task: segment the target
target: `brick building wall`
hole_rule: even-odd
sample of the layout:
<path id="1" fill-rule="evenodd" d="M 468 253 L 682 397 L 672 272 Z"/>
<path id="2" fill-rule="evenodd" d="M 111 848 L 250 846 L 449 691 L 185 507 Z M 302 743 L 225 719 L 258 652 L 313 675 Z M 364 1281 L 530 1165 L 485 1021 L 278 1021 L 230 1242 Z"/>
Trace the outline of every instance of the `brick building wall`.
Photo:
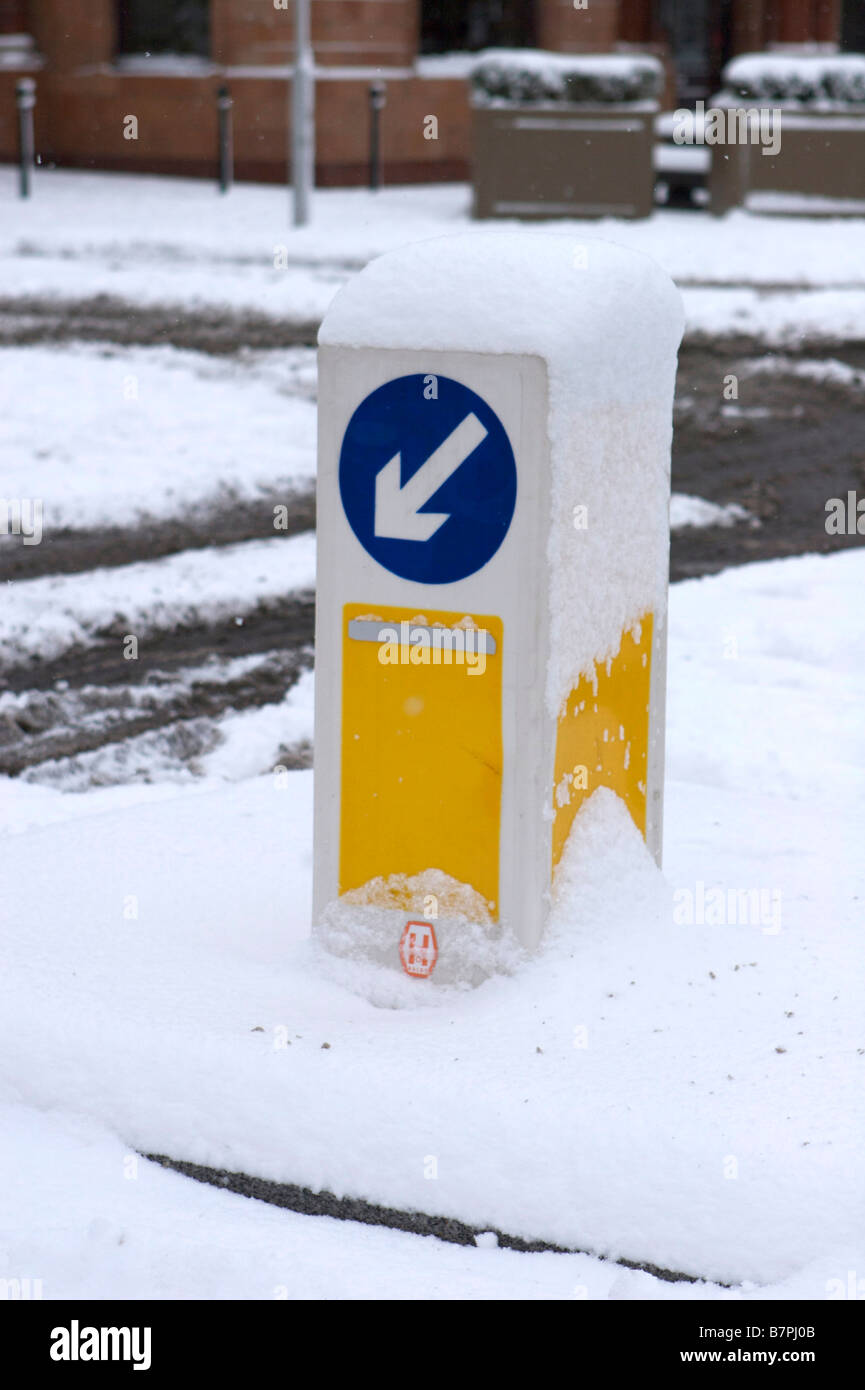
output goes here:
<path id="1" fill-rule="evenodd" d="M 293 53 L 293 0 L 210 0 L 210 58 L 192 59 L 170 71 L 155 56 L 146 72 L 118 57 L 118 0 L 0 0 L 0 34 L 31 34 L 39 63 L 0 64 L 0 158 L 10 160 L 16 154 L 15 80 L 24 71 L 34 71 L 37 80 L 36 139 L 41 161 L 61 165 L 215 176 L 217 165 L 216 89 L 227 80 L 232 96 L 237 177 L 284 181 L 287 170 L 290 70 Z M 462 76 L 430 75 L 430 63 L 416 64 L 420 36 L 421 0 L 312 0 L 312 37 L 319 77 L 316 85 L 317 177 L 321 184 L 362 182 L 367 172 L 369 82 L 379 74 L 387 83 L 387 105 L 383 119 L 385 178 L 392 182 L 466 177 L 468 168 L 470 118 L 467 85 Z M 621 43 L 644 45 L 663 55 L 656 0 L 589 0 L 586 9 L 576 9 L 572 0 L 535 0 L 531 15 L 537 46 L 560 51 L 605 51 Z M 838 38 L 842 0 L 734 0 L 732 51 L 760 48 L 767 42 L 833 41 Z M 438 117 L 438 140 L 424 139 L 424 121 L 429 114 Z M 137 139 L 126 139 L 128 115 L 138 118 Z"/>
<path id="2" fill-rule="evenodd" d="M 312 39 L 317 64 L 335 66 L 370 65 L 392 66 L 411 65 L 418 48 L 420 10 L 416 0 L 313 0 L 311 8 Z M 211 0 L 212 56 L 215 62 L 228 65 L 256 66 L 289 63 L 293 54 L 293 0 L 283 9 L 275 9 L 271 0 Z"/>
<path id="3" fill-rule="evenodd" d="M 837 42 L 841 28 L 842 0 L 780 0 L 748 0 L 747 4 L 740 0 L 733 11 L 733 38 L 735 51 L 740 52 L 759 50 L 769 43 Z"/>
<path id="4" fill-rule="evenodd" d="M 594 51 L 607 51 L 614 47 L 619 38 L 620 13 L 625 7 L 621 0 L 590 0 L 585 9 L 576 10 L 572 0 L 542 0 L 537 9 L 538 47 L 565 52 Z"/>

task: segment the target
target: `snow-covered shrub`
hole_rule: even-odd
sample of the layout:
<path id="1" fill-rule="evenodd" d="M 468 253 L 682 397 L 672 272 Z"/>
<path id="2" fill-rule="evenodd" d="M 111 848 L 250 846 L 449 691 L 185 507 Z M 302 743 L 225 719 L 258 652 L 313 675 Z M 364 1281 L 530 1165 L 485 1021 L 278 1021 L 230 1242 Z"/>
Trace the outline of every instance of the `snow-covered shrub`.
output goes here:
<path id="1" fill-rule="evenodd" d="M 477 104 L 513 103 L 518 104 L 557 102 L 584 104 L 626 103 L 656 100 L 663 87 L 663 68 L 658 60 L 648 55 L 568 55 L 528 49 L 491 49 L 480 54 L 471 72 L 472 96 Z"/>
<path id="2" fill-rule="evenodd" d="M 718 100 L 729 103 L 741 101 L 765 105 L 784 105 L 810 107 L 865 104 L 865 54 L 822 54 L 756 53 L 739 56 L 726 65 L 723 76 L 723 90 Z"/>

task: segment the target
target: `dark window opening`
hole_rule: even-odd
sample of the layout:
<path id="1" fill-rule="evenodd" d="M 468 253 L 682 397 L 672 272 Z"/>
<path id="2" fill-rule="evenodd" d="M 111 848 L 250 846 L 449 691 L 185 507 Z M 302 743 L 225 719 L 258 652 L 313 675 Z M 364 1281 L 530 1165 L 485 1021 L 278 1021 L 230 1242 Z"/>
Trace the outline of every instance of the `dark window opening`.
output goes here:
<path id="1" fill-rule="evenodd" d="M 122 54 L 188 54 L 208 57 L 210 52 L 210 0 L 120 0 L 118 8 L 118 51 Z"/>
<path id="2" fill-rule="evenodd" d="M 686 5 L 679 0 L 656 0 L 655 25 L 669 43 L 677 77 L 677 100 L 684 105 L 692 105 L 696 99 L 709 98 L 720 87 L 721 71 L 732 54 L 732 0 L 689 0 Z"/>
<path id="3" fill-rule="evenodd" d="M 865 53 L 865 6 L 861 0 L 844 0 L 841 36 L 841 46 L 843 50 L 861 53 Z"/>
<path id="4" fill-rule="evenodd" d="M 421 16 L 421 52 L 426 53 L 442 53 L 454 51 L 475 51 L 488 47 L 529 47 L 535 44 L 534 0 L 423 0 Z"/>
<path id="5" fill-rule="evenodd" d="M 0 0 L 0 34 L 10 35 L 28 32 L 28 26 L 25 15 L 24 0 Z"/>

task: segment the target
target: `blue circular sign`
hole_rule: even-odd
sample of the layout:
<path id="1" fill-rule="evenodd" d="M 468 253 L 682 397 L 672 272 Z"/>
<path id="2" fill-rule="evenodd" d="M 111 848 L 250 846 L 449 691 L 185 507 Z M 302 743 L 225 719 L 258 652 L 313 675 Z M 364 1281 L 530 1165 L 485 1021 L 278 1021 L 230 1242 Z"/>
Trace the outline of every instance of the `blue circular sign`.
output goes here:
<path id="1" fill-rule="evenodd" d="M 415 374 L 394 379 L 372 392 L 355 411 L 345 432 L 339 462 L 339 490 L 348 522 L 364 549 L 384 568 L 403 579 L 429 584 L 453 583 L 478 571 L 495 555 L 508 533 L 516 505 L 517 475 L 513 449 L 500 419 L 481 397 L 458 381 L 442 376 Z"/>

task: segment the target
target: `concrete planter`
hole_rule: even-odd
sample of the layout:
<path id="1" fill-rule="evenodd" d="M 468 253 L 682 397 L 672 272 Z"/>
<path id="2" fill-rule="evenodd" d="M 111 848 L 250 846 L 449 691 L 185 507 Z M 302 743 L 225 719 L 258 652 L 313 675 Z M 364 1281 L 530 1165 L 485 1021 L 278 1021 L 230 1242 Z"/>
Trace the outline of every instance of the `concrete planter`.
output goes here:
<path id="1" fill-rule="evenodd" d="M 846 111 L 818 112 L 783 110 L 781 117 L 781 147 L 776 156 L 763 155 L 760 145 L 717 145 L 713 147 L 710 186 L 711 211 L 719 215 L 736 206 L 745 205 L 759 211 L 795 211 L 798 199 L 802 211 L 838 215 L 847 203 L 849 212 L 865 212 L 865 109 L 858 107 Z"/>
<path id="2" fill-rule="evenodd" d="M 478 105 L 473 108 L 473 147 L 474 217 L 483 218 L 546 219 L 556 217 L 588 218 L 609 216 L 632 218 L 649 217 L 653 206 L 654 175 L 653 166 L 654 119 L 658 108 L 654 101 L 631 104 L 590 106 L 559 103 L 523 105 Z"/>

